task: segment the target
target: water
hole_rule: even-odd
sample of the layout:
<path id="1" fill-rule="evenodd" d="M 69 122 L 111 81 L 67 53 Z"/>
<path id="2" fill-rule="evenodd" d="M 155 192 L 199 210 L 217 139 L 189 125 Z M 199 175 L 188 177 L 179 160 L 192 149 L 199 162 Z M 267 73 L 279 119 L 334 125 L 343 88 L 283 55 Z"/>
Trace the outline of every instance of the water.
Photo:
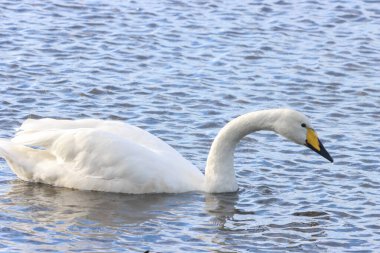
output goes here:
<path id="1" fill-rule="evenodd" d="M 0 2 L 0 94 L 0 137 L 10 138 L 23 120 L 29 117 L 80 118 L 96 118 L 121 120 L 140 126 L 165 140 L 203 170 L 210 144 L 219 129 L 230 119 L 245 112 L 272 107 L 293 107 L 308 115 L 335 161 L 332 165 L 313 152 L 265 132 L 248 136 L 237 149 L 235 163 L 240 189 L 238 193 L 213 195 L 201 193 L 134 195 L 76 191 L 20 181 L 12 174 L 4 161 L 0 162 L 0 250 L 6 252 L 22 251 L 27 252 L 126 252 L 272 252 L 380 252 L 380 163 L 379 158 L 380 128 L 380 14 L 378 1 L 224 1 L 89 1 L 5 1 Z"/>

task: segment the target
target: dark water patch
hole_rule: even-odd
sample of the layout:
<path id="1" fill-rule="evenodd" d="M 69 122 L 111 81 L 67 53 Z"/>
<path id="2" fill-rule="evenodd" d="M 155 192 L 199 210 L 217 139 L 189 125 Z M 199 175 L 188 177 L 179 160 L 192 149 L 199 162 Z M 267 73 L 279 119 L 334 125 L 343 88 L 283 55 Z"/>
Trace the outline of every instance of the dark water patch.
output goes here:
<path id="1" fill-rule="evenodd" d="M 294 216 L 298 216 L 313 217 L 327 216 L 329 214 L 325 212 L 315 211 L 306 211 L 304 212 L 297 212 L 293 213 Z"/>

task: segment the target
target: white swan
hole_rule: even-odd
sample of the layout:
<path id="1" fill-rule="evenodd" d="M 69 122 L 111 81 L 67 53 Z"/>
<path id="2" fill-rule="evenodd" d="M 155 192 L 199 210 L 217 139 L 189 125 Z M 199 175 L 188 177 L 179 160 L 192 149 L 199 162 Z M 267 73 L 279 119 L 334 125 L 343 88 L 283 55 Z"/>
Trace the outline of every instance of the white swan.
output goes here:
<path id="1" fill-rule="evenodd" d="M 0 139 L 0 156 L 4 158 L 17 176 L 24 181 L 47 183 L 51 185 L 86 190 L 131 193 L 175 193 L 191 191 L 220 192 L 232 192 L 238 189 L 233 166 L 234 150 L 240 139 L 249 133 L 261 130 L 268 130 L 273 131 L 296 143 L 307 146 L 332 162 L 333 160 L 319 140 L 308 119 L 302 114 L 296 111 L 288 109 L 273 109 L 248 113 L 237 118 L 228 123 L 218 134 L 211 146 L 204 175 L 192 164 L 170 146 L 160 139 L 141 129 L 121 122 L 90 119 L 79 120 L 29 119 L 22 124 L 20 130 L 12 140 Z"/>

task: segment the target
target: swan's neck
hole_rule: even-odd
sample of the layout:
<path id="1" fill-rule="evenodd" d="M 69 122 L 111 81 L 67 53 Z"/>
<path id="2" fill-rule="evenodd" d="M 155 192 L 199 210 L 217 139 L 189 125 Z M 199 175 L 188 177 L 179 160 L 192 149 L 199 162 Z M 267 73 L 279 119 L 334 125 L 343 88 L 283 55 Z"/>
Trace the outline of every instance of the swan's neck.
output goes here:
<path id="1" fill-rule="evenodd" d="M 213 142 L 208 157 L 205 172 L 206 179 L 205 184 L 206 192 L 232 192 L 237 190 L 238 186 L 236 181 L 235 172 L 233 165 L 235 147 L 243 137 L 250 133 L 261 130 L 274 130 L 274 125 L 280 113 L 279 110 L 264 110 L 266 111 L 261 111 L 249 113 L 243 115 L 230 121 L 226 126 L 222 128 Z"/>

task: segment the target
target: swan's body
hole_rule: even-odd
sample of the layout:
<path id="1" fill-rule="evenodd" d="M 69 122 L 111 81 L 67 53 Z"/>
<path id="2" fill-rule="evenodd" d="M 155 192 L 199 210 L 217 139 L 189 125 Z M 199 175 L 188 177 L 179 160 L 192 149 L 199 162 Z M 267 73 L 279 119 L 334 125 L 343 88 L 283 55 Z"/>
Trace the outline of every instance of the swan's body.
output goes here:
<path id="1" fill-rule="evenodd" d="M 170 146 L 160 139 L 137 127 L 119 122 L 89 119 L 83 120 L 63 120 L 45 119 L 35 120 L 29 119 L 24 122 L 16 136 L 11 140 L 0 140 L 0 156 L 4 158 L 18 177 L 23 180 L 33 182 L 40 182 L 58 186 L 86 190 L 131 193 L 148 193 L 167 192 L 174 193 L 192 191 L 221 192 L 229 192 L 238 190 L 233 167 L 233 152 L 240 139 L 251 132 L 262 130 L 272 130 L 299 144 L 307 144 L 313 149 L 332 161 L 330 157 L 311 129 L 308 119 L 300 113 L 286 109 L 275 109 L 249 113 L 234 119 L 221 130 L 212 144 L 206 166 L 205 175 L 197 168 Z M 304 142 L 310 138 L 309 143 Z"/>

